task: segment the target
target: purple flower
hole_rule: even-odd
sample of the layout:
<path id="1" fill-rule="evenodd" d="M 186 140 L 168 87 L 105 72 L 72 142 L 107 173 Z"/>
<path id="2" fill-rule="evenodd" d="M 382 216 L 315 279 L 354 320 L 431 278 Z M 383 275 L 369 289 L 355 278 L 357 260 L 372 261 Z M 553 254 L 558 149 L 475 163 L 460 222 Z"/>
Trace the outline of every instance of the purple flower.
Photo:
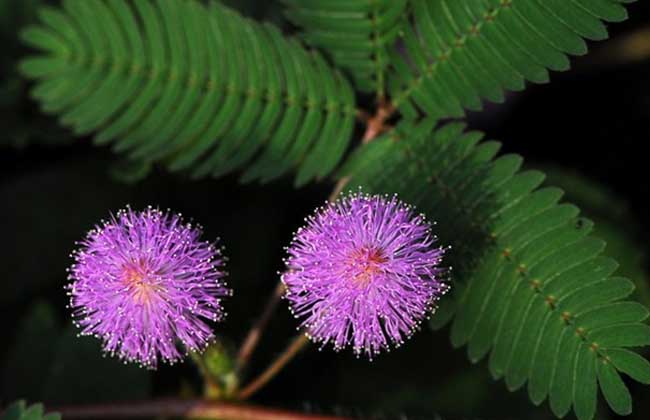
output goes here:
<path id="1" fill-rule="evenodd" d="M 364 352 L 370 357 L 393 344 L 398 346 L 416 330 L 423 319 L 434 309 L 436 302 L 449 288 L 442 278 L 446 270 L 439 266 L 446 248 L 432 246 L 436 239 L 423 215 L 416 215 L 411 207 L 393 197 L 364 195 L 360 193 L 347 196 L 318 210 L 315 215 L 307 218 L 307 226 L 298 230 L 288 250 L 287 270 L 282 279 L 287 289 L 285 296 L 295 317 L 300 318 L 309 338 L 324 345 L 331 342 L 337 351 L 351 344 L 356 355 Z"/>
<path id="2" fill-rule="evenodd" d="M 220 299 L 232 294 L 222 279 L 225 274 L 222 270 L 224 259 L 219 248 L 207 242 L 200 241 L 201 229 L 183 221 L 180 215 L 165 213 L 150 207 L 140 213 L 127 208 L 89 232 L 80 249 L 73 254 L 75 261 L 70 270 L 68 289 L 75 323 L 81 330 L 81 335 L 92 335 L 102 340 L 105 351 L 128 361 L 134 361 L 154 369 L 160 359 L 173 363 L 183 357 L 177 343 L 182 343 L 185 352 L 203 349 L 215 337 L 207 321 L 221 321 L 225 316 Z"/>

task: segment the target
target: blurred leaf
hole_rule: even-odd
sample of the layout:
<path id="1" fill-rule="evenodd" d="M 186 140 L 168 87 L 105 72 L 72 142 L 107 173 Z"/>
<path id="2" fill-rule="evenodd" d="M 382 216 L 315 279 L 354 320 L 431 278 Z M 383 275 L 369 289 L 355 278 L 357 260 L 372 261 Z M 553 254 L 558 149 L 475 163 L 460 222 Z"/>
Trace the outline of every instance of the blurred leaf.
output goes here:
<path id="1" fill-rule="evenodd" d="M 239 383 L 234 360 L 235 358 L 235 347 L 230 343 L 220 338 L 208 346 L 203 353 L 191 353 L 191 356 L 206 380 L 205 395 L 208 398 L 230 398 L 236 390 Z"/>
<path id="2" fill-rule="evenodd" d="M 261 2 L 258 0 L 223 0 L 221 2 L 247 16 L 267 22 L 271 22 L 280 27 L 287 23 L 283 18 L 278 2 L 275 0 L 269 0 Z"/>
<path id="3" fill-rule="evenodd" d="M 10 399 L 28 396 L 32 398 L 42 399 L 42 392 L 43 378 L 47 373 L 53 357 L 53 353 L 47 350 L 48 346 L 55 342 L 59 335 L 60 326 L 53 309 L 50 304 L 39 301 L 33 305 L 24 318 L 19 322 L 18 335 L 9 351 L 4 363 L 2 387 L 4 397 Z"/>
<path id="4" fill-rule="evenodd" d="M 0 253 L 3 257 L 3 269 L 11 281 L 0 282 L 0 306 L 18 302 L 31 294 L 42 293 L 56 289 L 58 296 L 62 293 L 60 288 L 65 280 L 65 269 L 72 263 L 69 254 L 75 246 L 75 241 L 83 238 L 87 231 L 111 210 L 116 209 L 131 201 L 137 192 L 114 183 L 106 175 L 106 162 L 100 158 L 87 155 L 66 155 L 64 151 L 49 161 L 21 170 L 6 183 L 0 183 L 0 197 L 11 197 L 3 202 L 3 220 L 9 220 L 12 228 L 5 231 L 7 241 L 0 244 Z"/>
<path id="5" fill-rule="evenodd" d="M 36 10 L 43 4 L 43 0 L 0 0 L 0 35 L 4 41 L 12 41 L 16 44 L 17 35 L 18 30 L 23 26 L 34 21 L 36 17 Z M 7 44 L 2 46 L 6 48 Z"/>
<path id="6" fill-rule="evenodd" d="M 431 328 L 435 330 L 439 330 L 449 323 L 453 318 L 456 312 L 457 308 L 457 303 L 456 299 L 442 299 L 439 303 L 439 305 L 435 312 L 431 317 L 429 323 Z M 456 294 L 460 294 L 458 291 L 454 290 L 453 293 Z M 459 289 L 463 287 L 462 285 L 459 285 Z"/>
<path id="7" fill-rule="evenodd" d="M 133 365 L 125 365 L 116 358 L 108 357 L 102 353 L 99 340 L 88 337 L 77 337 L 78 331 L 71 325 L 61 330 L 60 323 L 51 305 L 38 301 L 20 324 L 19 333 L 6 359 L 3 380 L 4 387 L 3 396 L 11 399 L 21 397 L 37 398 L 44 401 L 70 403 L 91 401 L 96 402 L 144 398 L 150 394 L 151 384 L 149 371 Z"/>
<path id="8" fill-rule="evenodd" d="M 226 345 L 220 340 L 210 345 L 203 354 L 203 359 L 209 372 L 218 377 L 229 374 L 234 370 L 235 366 L 234 367 L 233 352 L 231 346 Z"/>
<path id="9" fill-rule="evenodd" d="M 71 141 L 70 136 L 51 118 L 40 115 L 32 115 L 30 109 L 32 105 L 27 96 L 27 81 L 18 75 L 17 68 L 17 60 L 25 54 L 24 47 L 18 40 L 19 29 L 36 21 L 37 10 L 44 4 L 44 0 L 0 0 L 0 39 L 3 49 L 0 59 L 0 146 L 9 146 L 21 148 L 33 143 L 44 144 L 66 144 Z"/>
<path id="10" fill-rule="evenodd" d="M 151 163 L 143 160 L 131 160 L 123 158 L 111 166 L 110 174 L 113 179 L 124 184 L 134 184 L 146 178 L 150 174 L 153 169 Z"/>
<path id="11" fill-rule="evenodd" d="M 110 357 L 102 353 L 99 340 L 91 337 L 78 337 L 78 332 L 72 325 L 64 330 L 54 349 L 54 359 L 44 384 L 44 401 L 72 403 L 143 399 L 150 395 L 151 389 L 150 372 L 132 364 L 127 365 L 116 358 Z"/>
<path id="12" fill-rule="evenodd" d="M 60 420 L 62 416 L 58 413 L 52 413 L 44 414 L 44 408 L 42 404 L 38 403 L 27 407 L 24 400 L 19 400 L 10 405 L 0 416 L 0 420 Z"/>
<path id="13" fill-rule="evenodd" d="M 495 393 L 491 390 L 492 383 L 484 369 L 473 366 L 451 376 L 445 381 L 441 382 L 441 386 L 437 385 L 427 389 L 411 388 L 404 387 L 397 390 L 382 402 L 382 407 L 388 410 L 397 410 L 406 407 L 419 412 L 424 412 L 434 406 L 438 410 L 467 415 L 478 412 L 481 405 Z"/>
<path id="14" fill-rule="evenodd" d="M 9 108 L 21 100 L 24 82 L 19 76 L 16 71 L 16 64 L 14 62 L 18 55 L 18 51 L 20 47 L 18 40 L 18 32 L 21 27 L 34 21 L 36 16 L 36 10 L 41 5 L 41 0 L 0 0 L 0 42 L 2 42 L 3 52 L 0 56 L 0 109 L 5 107 Z M 7 124 L 3 120 L 2 125 Z"/>

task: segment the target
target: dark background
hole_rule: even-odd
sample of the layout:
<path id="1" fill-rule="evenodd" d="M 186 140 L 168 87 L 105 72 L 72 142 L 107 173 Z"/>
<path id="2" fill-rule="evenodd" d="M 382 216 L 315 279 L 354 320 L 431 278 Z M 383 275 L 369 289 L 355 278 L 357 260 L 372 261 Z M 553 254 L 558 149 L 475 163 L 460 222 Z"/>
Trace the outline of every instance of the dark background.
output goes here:
<path id="1" fill-rule="evenodd" d="M 227 302 L 228 320 L 217 328 L 231 347 L 238 343 L 276 285 L 285 246 L 306 215 L 328 196 L 332 184 L 314 185 L 295 191 L 289 179 L 267 185 L 240 185 L 236 174 L 219 180 L 194 181 L 156 169 L 147 179 L 129 186 L 111 175 L 119 169 L 119 159 L 107 148 L 93 147 L 89 138 L 75 138 L 52 119 L 41 115 L 27 94 L 28 86 L 15 73 L 16 60 L 25 53 L 16 39 L 17 27 L 31 20 L 32 1 L 0 0 L 0 30 L 3 52 L 0 62 L 0 379 L 0 405 L 18 397 L 53 403 L 91 402 L 197 393 L 199 379 L 190 363 L 163 367 L 153 374 L 100 355 L 96 342 L 73 336 L 64 288 L 70 251 L 92 225 L 128 203 L 137 209 L 150 204 L 181 212 L 204 225 L 206 238 L 221 237 L 229 257 L 229 282 L 237 294 Z M 469 114 L 469 128 L 486 131 L 488 137 L 504 141 L 503 151 L 522 154 L 531 166 L 548 170 L 554 184 L 567 188 L 568 199 L 578 203 L 598 223 L 595 230 L 611 242 L 610 252 L 622 261 L 621 271 L 638 282 L 638 298 L 649 304 L 648 273 L 648 146 L 650 129 L 650 3 L 641 1 L 629 7 L 630 21 L 610 26 L 612 40 L 592 45 L 589 56 L 573 59 L 574 70 L 552 74 L 552 84 L 531 86 L 523 93 L 511 93 L 505 104 L 486 104 L 484 112 Z M 318 352 L 312 345 L 255 398 L 257 403 L 310 411 L 393 417 L 404 413 L 413 418 L 430 418 L 435 412 L 449 418 L 550 418 L 546 405 L 534 409 L 523 390 L 510 395 L 503 384 L 492 381 L 483 361 L 472 367 L 461 350 L 451 350 L 446 329 L 435 333 L 425 327 L 407 346 L 369 362 L 346 353 L 337 354 L 328 349 Z M 256 373 L 281 350 L 296 327 L 282 303 L 249 370 Z M 230 2 L 248 14 L 285 25 L 274 1 Z M 645 418 L 650 412 L 650 391 L 631 383 L 636 418 Z M 602 407 L 601 418 L 615 417 Z"/>

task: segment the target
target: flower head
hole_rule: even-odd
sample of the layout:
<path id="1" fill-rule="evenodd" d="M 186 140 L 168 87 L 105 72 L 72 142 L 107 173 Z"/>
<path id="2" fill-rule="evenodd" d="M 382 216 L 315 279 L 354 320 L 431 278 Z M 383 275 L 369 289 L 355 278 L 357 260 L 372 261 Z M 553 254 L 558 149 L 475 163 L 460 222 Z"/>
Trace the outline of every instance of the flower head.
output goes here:
<path id="1" fill-rule="evenodd" d="M 160 359 L 172 363 L 181 359 L 183 353 L 176 343 L 181 342 L 185 351 L 202 349 L 215 337 L 207 321 L 221 321 L 225 315 L 221 302 L 222 298 L 231 294 L 223 280 L 224 274 L 222 268 L 224 261 L 220 249 L 207 242 L 200 241 L 201 229 L 183 221 L 180 216 L 149 208 L 139 213 L 127 208 L 89 232 L 80 249 L 73 254 L 75 261 L 70 270 L 68 292 L 75 322 L 83 335 L 92 335 L 100 338 L 106 351 L 128 361 L 135 361 L 154 369 Z"/>
<path id="2" fill-rule="evenodd" d="M 318 210 L 315 215 L 308 218 L 306 226 L 298 230 L 288 250 L 287 269 L 282 279 L 287 289 L 286 295 L 293 313 L 302 323 L 311 339 L 322 344 L 332 343 L 337 351 L 351 344 L 355 353 L 365 353 L 370 357 L 393 344 L 398 346 L 416 330 L 420 323 L 433 309 L 437 300 L 449 289 L 442 277 L 445 271 L 440 265 L 445 249 L 433 246 L 435 239 L 423 215 L 416 215 L 412 208 L 393 197 L 364 195 L 359 193 L 347 196 Z"/>

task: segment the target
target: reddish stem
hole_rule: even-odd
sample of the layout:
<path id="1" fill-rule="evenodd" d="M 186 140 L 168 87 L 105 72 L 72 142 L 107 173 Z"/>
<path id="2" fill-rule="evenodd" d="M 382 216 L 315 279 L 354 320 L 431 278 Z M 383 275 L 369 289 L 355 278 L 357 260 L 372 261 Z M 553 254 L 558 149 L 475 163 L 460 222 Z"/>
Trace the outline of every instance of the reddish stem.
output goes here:
<path id="1" fill-rule="evenodd" d="M 242 370 L 250 359 L 261 337 L 262 333 L 272 316 L 275 309 L 285 290 L 283 282 L 279 282 L 273 294 L 267 303 L 262 314 L 257 322 L 252 327 L 240 348 L 237 358 L 237 365 L 239 370 Z"/>
<path id="2" fill-rule="evenodd" d="M 65 419 L 84 418 L 141 418 L 164 417 L 203 418 L 217 418 L 225 420 L 346 420 L 342 417 L 327 416 L 306 414 L 277 409 L 229 403 L 215 402 L 200 400 L 158 399 L 159 400 L 76 406 L 69 406 L 48 408 L 48 412 L 59 412 Z"/>
<path id="3" fill-rule="evenodd" d="M 391 117 L 395 110 L 392 104 L 383 100 L 382 99 L 375 115 L 368 119 L 366 130 L 362 139 L 362 143 L 366 144 L 373 140 L 386 130 L 386 121 Z"/>
<path id="4" fill-rule="evenodd" d="M 242 400 L 245 400 L 249 398 L 260 389 L 274 377 L 309 341 L 305 335 L 301 334 L 295 338 L 280 356 L 274 360 L 274 362 L 261 374 L 240 391 L 238 398 Z"/>
<path id="5" fill-rule="evenodd" d="M 375 115 L 371 116 L 364 112 L 364 120 L 366 124 L 366 129 L 362 138 L 362 144 L 367 144 L 388 129 L 386 122 L 393 114 L 395 112 L 395 108 L 391 103 L 381 99 L 380 104 Z M 331 202 L 335 201 L 348 183 L 351 178 L 347 176 L 339 179 L 328 199 Z M 363 115 L 360 112 L 359 115 Z"/>

